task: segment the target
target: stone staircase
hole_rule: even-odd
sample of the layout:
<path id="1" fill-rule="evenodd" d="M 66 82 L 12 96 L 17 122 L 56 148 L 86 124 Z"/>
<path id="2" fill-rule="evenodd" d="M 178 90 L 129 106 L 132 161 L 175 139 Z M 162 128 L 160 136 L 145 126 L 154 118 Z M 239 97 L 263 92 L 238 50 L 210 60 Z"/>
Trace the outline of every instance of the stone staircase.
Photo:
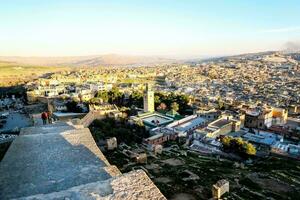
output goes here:
<path id="1" fill-rule="evenodd" d="M 105 115 L 113 111 L 117 111 L 115 110 L 92 110 L 88 112 L 86 116 L 81 119 L 80 118 L 79 124 L 80 124 L 84 127 L 88 127 L 94 120 L 99 119 L 103 119 L 107 116 Z"/>
<path id="2" fill-rule="evenodd" d="M 105 157 L 96 145 L 88 128 L 77 128 L 66 123 L 58 122 L 50 125 L 31 127 L 22 129 L 19 136 L 14 140 L 0 164 L 0 199 L 87 199 L 165 199 L 158 189 L 144 172 L 140 170 L 131 172 L 123 175 L 116 167 L 109 164 Z"/>

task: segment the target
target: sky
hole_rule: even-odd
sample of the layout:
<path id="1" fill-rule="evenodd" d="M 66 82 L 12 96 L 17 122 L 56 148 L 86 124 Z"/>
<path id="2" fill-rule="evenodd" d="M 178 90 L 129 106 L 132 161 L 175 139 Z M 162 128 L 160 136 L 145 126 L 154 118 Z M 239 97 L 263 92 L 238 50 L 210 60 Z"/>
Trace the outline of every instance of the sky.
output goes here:
<path id="1" fill-rule="evenodd" d="M 183 0 L 67 0 L 0 0 L 0 56 L 76 56 L 110 54 L 137 55 L 154 55 L 174 57 L 193 57 L 226 55 L 283 49 L 288 42 L 300 42 L 300 0 Z"/>

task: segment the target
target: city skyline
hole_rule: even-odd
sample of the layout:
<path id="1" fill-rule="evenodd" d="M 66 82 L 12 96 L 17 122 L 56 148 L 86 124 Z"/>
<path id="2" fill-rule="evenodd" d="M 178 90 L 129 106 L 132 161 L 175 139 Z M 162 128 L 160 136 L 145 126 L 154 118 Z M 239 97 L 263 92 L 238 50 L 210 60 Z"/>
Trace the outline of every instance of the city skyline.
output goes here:
<path id="1" fill-rule="evenodd" d="M 0 199 L 33 199 L 37 200 L 56 199 L 84 200 L 88 199 L 133 200 L 204 200 L 211 199 L 246 200 L 250 199 L 298 200 L 300 195 L 300 7 L 299 0 L 184 0 L 50 0 L 0 0 Z"/>
<path id="2" fill-rule="evenodd" d="M 1 30 L 0 35 L 0 56 L 81 56 L 107 54 L 138 55 L 149 56 L 166 56 L 174 58 L 194 58 L 204 56 L 213 56 L 238 54 L 274 50 L 282 50 L 288 48 L 299 48 L 300 24 L 298 20 L 300 16 L 298 12 L 300 5 L 295 1 L 250 1 L 226 1 L 200 2 L 191 0 L 185 2 L 163 1 L 158 0 L 149 2 L 133 1 L 117 1 L 111 2 L 90 0 L 86 1 L 71 1 L 67 0 L 51 2 L 42 2 L 34 0 L 25 1 L 1 2 L 0 15 Z"/>

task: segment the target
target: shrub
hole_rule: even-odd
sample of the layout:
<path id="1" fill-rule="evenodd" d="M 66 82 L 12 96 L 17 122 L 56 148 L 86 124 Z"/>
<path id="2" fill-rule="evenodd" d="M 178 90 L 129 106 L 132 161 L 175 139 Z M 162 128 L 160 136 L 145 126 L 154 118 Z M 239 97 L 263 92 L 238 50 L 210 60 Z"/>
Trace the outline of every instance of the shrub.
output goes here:
<path id="1" fill-rule="evenodd" d="M 221 138 L 221 142 L 224 150 L 237 153 L 243 156 L 251 156 L 256 154 L 256 150 L 254 146 L 250 143 L 246 141 L 245 141 L 241 138 L 235 138 L 228 136 L 224 136 L 226 137 Z"/>

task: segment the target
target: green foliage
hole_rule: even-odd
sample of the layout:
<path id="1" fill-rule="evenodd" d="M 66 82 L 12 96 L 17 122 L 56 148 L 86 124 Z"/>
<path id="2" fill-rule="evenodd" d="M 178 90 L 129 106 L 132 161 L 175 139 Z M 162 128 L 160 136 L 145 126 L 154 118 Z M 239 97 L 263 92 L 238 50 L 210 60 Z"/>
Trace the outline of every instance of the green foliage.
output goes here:
<path id="1" fill-rule="evenodd" d="M 91 101 L 88 101 L 92 104 L 99 104 L 103 101 L 100 101 L 104 99 L 101 98 L 95 97 L 89 100 Z"/>
<path id="2" fill-rule="evenodd" d="M 226 137 L 221 138 L 221 142 L 223 146 L 224 150 L 230 151 L 231 152 L 235 152 L 241 155 L 241 156 L 245 156 L 245 157 L 254 155 L 256 154 L 256 150 L 254 146 L 250 143 L 246 141 L 242 140 L 242 138 L 235 138 L 228 136 L 224 136 Z"/>
<path id="3" fill-rule="evenodd" d="M 230 148 L 230 144 L 231 138 L 226 136 L 221 139 L 221 140 L 223 147 L 227 149 L 228 148 Z"/>
<path id="4" fill-rule="evenodd" d="M 155 105 L 158 105 L 162 103 L 160 97 L 161 96 L 155 95 L 154 97 L 154 101 Z"/>
<path id="5" fill-rule="evenodd" d="M 188 114 L 187 110 L 192 108 L 189 104 L 188 106 L 189 101 L 189 97 L 187 95 L 179 94 L 172 93 L 168 94 L 157 92 L 159 93 L 155 93 L 154 99 L 155 107 L 159 109 L 160 110 L 164 110 L 167 108 L 171 108 L 172 103 L 176 103 L 174 105 L 175 111 L 177 111 L 181 114 Z M 133 105 L 138 107 L 142 107 L 143 105 L 143 95 L 141 92 L 135 91 L 130 95 L 128 105 L 126 105 L 130 107 Z"/>
<path id="6" fill-rule="evenodd" d="M 15 97 L 26 97 L 26 89 L 21 85 L 15 85 L 17 86 L 4 87 L 0 87 L 0 98 L 2 97 L 15 95 Z"/>
<path id="7" fill-rule="evenodd" d="M 174 105 L 175 111 L 179 111 L 178 112 L 183 115 L 187 114 L 191 114 L 187 111 L 192 108 L 191 107 L 189 104 L 189 98 L 187 95 L 181 94 L 170 93 L 170 94 L 159 93 L 155 93 L 155 97 L 156 101 L 155 104 L 157 108 L 161 103 L 163 103 L 169 108 L 173 108 L 170 106 L 174 103 L 177 103 L 175 104 Z M 178 104 L 178 108 L 177 106 Z"/>
<path id="8" fill-rule="evenodd" d="M 174 102 L 171 104 L 171 109 L 177 112 L 179 110 L 179 106 L 178 103 Z"/>
<path id="9" fill-rule="evenodd" d="M 107 102 L 118 105 L 118 106 L 122 106 L 123 104 L 124 98 L 124 94 L 120 92 L 118 88 L 117 87 L 113 87 L 112 90 L 108 91 L 99 91 L 96 96 L 97 98 L 101 98 L 103 102 Z"/>
<path id="10" fill-rule="evenodd" d="M 121 99 L 123 94 L 121 93 L 117 87 L 113 87 L 112 90 L 111 90 L 108 92 L 109 102 L 112 103 L 118 104 L 120 100 Z"/>
<path id="11" fill-rule="evenodd" d="M 242 178 L 244 179 L 240 180 L 240 184 L 242 184 L 252 189 L 257 191 L 261 191 L 262 188 L 259 186 L 260 185 L 254 182 L 250 179 L 246 177 L 247 178 Z"/>
<path id="12" fill-rule="evenodd" d="M 130 95 L 128 104 L 131 106 L 134 105 L 138 107 L 142 107 L 143 105 L 143 94 L 137 91 L 135 91 Z"/>
<path id="13" fill-rule="evenodd" d="M 218 108 L 222 110 L 226 108 L 225 107 L 224 103 L 220 97 L 219 97 L 217 101 L 218 101 Z"/>
<path id="14" fill-rule="evenodd" d="M 246 154 L 251 155 L 255 155 L 256 154 L 256 150 L 254 146 L 250 143 L 244 143 L 243 149 L 245 150 Z"/>
<path id="15" fill-rule="evenodd" d="M 79 104 L 75 101 L 70 101 L 66 103 L 66 105 L 68 112 L 81 113 L 83 112 L 82 108 L 77 105 Z"/>
<path id="16" fill-rule="evenodd" d="M 172 93 L 168 94 L 157 92 L 159 93 L 155 93 L 154 100 L 155 106 L 156 108 L 160 106 L 162 103 L 164 109 L 168 108 L 172 108 L 171 105 L 174 104 L 173 106 L 176 112 L 177 111 L 183 115 L 187 114 L 191 114 L 191 107 L 189 104 L 189 100 L 190 100 L 189 96 L 182 94 L 178 94 Z M 143 107 L 143 93 L 142 93 L 138 91 L 134 91 L 129 97 L 129 98 L 128 102 L 125 102 L 125 95 L 121 92 L 117 89 L 119 88 L 114 87 L 111 91 L 107 92 L 108 91 L 99 91 L 96 97 L 103 99 L 104 102 L 107 102 L 115 104 L 119 106 L 123 106 L 130 107 L 134 106 L 139 107 Z"/>
<path id="17" fill-rule="evenodd" d="M 104 102 L 108 102 L 109 98 L 108 96 L 108 92 L 106 91 L 99 91 L 96 96 L 97 98 L 101 98 L 103 101 Z"/>
<path id="18" fill-rule="evenodd" d="M 149 136 L 147 131 L 146 131 L 144 126 L 141 124 L 129 124 L 127 120 L 117 120 L 113 118 L 106 118 L 102 120 L 96 120 L 91 124 L 90 128 L 93 136 L 96 142 L 98 142 L 108 137 L 116 137 L 118 142 L 123 142 L 127 144 L 130 144 L 141 143 L 143 139 Z"/>

